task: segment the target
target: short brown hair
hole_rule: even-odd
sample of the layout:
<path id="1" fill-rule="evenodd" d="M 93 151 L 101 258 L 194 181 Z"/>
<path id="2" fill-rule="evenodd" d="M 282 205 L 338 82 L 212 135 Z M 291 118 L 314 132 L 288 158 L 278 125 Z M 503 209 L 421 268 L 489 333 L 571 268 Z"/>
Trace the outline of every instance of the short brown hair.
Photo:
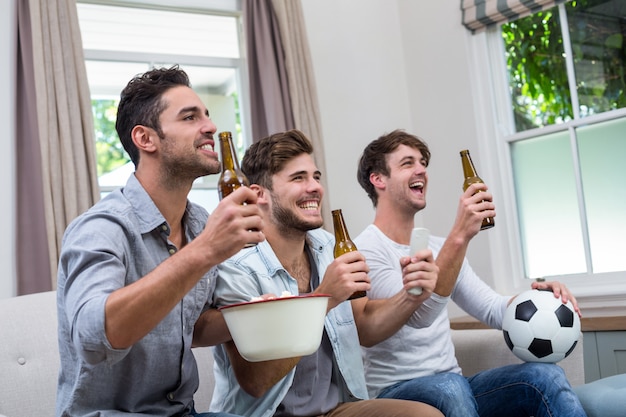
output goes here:
<path id="1" fill-rule="evenodd" d="M 358 165 L 357 178 L 359 183 L 368 195 L 375 207 L 377 206 L 378 196 L 374 187 L 369 178 L 372 173 L 378 173 L 389 176 L 389 169 L 386 156 L 394 151 L 402 144 L 420 151 L 427 167 L 429 163 L 431 155 L 428 147 L 424 140 L 414 135 L 407 133 L 403 130 L 398 129 L 381 136 L 367 145 L 363 152 Z"/>
<path id="2" fill-rule="evenodd" d="M 313 147 L 309 139 L 299 130 L 294 129 L 284 132 L 276 133 L 262 139 L 252 144 L 247 150 L 242 160 L 242 170 L 250 182 L 272 190 L 272 176 L 283 168 L 287 162 L 302 154 L 313 154 Z"/>

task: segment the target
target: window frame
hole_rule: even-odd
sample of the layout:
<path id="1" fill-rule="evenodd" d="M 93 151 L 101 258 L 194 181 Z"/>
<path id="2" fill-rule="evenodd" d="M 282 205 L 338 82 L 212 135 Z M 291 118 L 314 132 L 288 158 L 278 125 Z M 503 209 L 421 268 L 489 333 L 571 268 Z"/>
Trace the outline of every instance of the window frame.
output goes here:
<path id="1" fill-rule="evenodd" d="M 252 143 L 251 131 L 250 104 L 249 98 L 250 94 L 247 64 L 245 57 L 245 40 L 243 31 L 242 12 L 241 2 L 237 0 L 181 0 L 174 6 L 163 0 L 128 0 L 122 1 L 100 0 L 77 0 L 77 3 L 159 10 L 177 12 L 202 13 L 233 17 L 237 19 L 237 25 L 240 54 L 239 58 L 209 57 L 185 55 L 154 53 L 144 53 L 109 50 L 96 50 L 83 48 L 84 61 L 95 61 L 145 63 L 150 67 L 163 62 L 177 63 L 183 68 L 187 66 L 198 66 L 234 69 L 236 74 L 236 83 L 238 88 L 241 125 L 241 132 L 246 148 Z M 213 190 L 217 193 L 217 175 L 209 175 L 194 183 L 192 189 L 199 190 Z M 100 185 L 100 193 L 102 197 L 120 187 Z"/>
<path id="2" fill-rule="evenodd" d="M 476 131 L 479 148 L 476 152 L 481 161 L 481 176 L 487 180 L 494 197 L 498 214 L 496 227 L 490 230 L 489 248 L 491 253 L 494 276 L 503 277 L 495 282 L 496 289 L 504 293 L 515 294 L 527 289 L 530 279 L 524 276 L 524 263 L 514 185 L 510 143 L 558 131 L 571 130 L 581 125 L 626 117 L 626 109 L 619 109 L 579 119 L 577 102 L 573 103 L 576 107 L 574 119 L 561 124 L 516 133 L 510 99 L 504 44 L 501 39 L 501 26 L 497 25 L 479 33 L 468 36 L 470 71 L 474 108 L 485 110 L 475 112 Z M 607 273 L 588 273 L 545 277 L 549 280 L 557 280 L 565 283 L 578 300 L 581 307 L 591 314 L 614 315 L 623 314 L 626 297 L 626 272 L 619 271 Z M 573 65 L 568 62 L 568 74 L 572 84 Z M 576 177 L 579 196 L 581 184 L 579 170 Z M 562 15 L 565 7 L 562 3 L 559 7 Z M 588 243 L 585 243 L 588 257 Z"/>

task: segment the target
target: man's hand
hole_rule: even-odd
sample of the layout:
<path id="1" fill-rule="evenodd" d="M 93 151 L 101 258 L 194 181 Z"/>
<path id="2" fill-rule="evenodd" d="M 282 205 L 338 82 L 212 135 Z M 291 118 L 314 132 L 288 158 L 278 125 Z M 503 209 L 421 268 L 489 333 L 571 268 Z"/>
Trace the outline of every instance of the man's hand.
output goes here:
<path id="1" fill-rule="evenodd" d="M 422 288 L 422 295 L 414 296 L 420 298 L 428 298 L 434 290 L 437 282 L 439 272 L 439 268 L 435 263 L 431 249 L 427 249 L 418 252 L 412 256 L 403 257 L 400 259 L 404 288 L 408 292 L 409 289 L 418 287 Z"/>
<path id="2" fill-rule="evenodd" d="M 459 235 L 465 240 L 468 241 L 478 233 L 483 220 L 490 217 L 495 217 L 495 206 L 493 203 L 493 197 L 491 193 L 487 191 L 488 187 L 483 183 L 474 183 L 469 186 L 465 192 L 461 195 L 454 225 L 452 233 Z"/>
<path id="3" fill-rule="evenodd" d="M 332 295 L 329 301 L 329 310 L 347 299 L 356 291 L 366 291 L 370 289 L 370 279 L 368 275 L 369 268 L 365 262 L 365 257 L 358 251 L 346 253 L 335 259 L 328 267 L 321 283 L 315 292 Z"/>
<path id="4" fill-rule="evenodd" d="M 556 298 L 560 298 L 564 305 L 570 300 L 577 314 L 582 318 L 582 315 L 578 305 L 576 299 L 567 287 L 563 283 L 556 281 L 545 281 L 543 282 L 534 282 L 530 285 L 532 289 L 547 290 L 551 290 Z"/>
<path id="5" fill-rule="evenodd" d="M 259 243 L 266 239 L 263 233 L 263 223 L 260 210 L 256 204 L 257 194 L 247 187 L 241 187 L 220 201 L 215 210 L 211 214 L 203 232 L 189 244 L 191 245 L 200 245 L 206 257 L 212 265 L 216 265 L 235 254 L 248 243 Z"/>

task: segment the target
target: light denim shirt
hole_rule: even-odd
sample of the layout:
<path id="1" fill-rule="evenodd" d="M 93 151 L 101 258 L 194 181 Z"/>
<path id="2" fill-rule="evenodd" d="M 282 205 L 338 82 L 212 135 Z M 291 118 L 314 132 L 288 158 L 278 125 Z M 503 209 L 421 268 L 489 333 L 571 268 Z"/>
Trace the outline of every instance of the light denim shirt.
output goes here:
<path id="1" fill-rule="evenodd" d="M 297 283 L 282 266 L 268 242 L 264 241 L 253 248 L 244 249 L 218 267 L 219 272 L 214 297 L 215 305 L 222 306 L 249 300 L 253 297 L 269 293 L 280 295 L 283 291 L 288 291 L 292 294 L 298 294 Z M 328 312 L 325 321 L 325 328 L 333 349 L 335 364 L 341 376 L 340 386 L 342 393 L 341 402 L 345 402 L 368 398 L 365 383 L 358 336 L 350 302 L 342 303 Z M 264 417 L 273 415 L 292 384 L 295 372 L 295 367 L 262 397 L 255 398 L 247 394 L 238 384 L 224 348 L 222 344 L 214 349 L 216 385 L 210 410 L 220 410 L 249 417 Z M 334 236 L 321 229 L 317 229 L 307 233 L 307 241 L 322 280 L 328 266 L 333 260 Z"/>
<path id="2" fill-rule="evenodd" d="M 214 267 L 198 283 L 151 332 L 128 349 L 113 349 L 105 334 L 105 302 L 112 292 L 139 280 L 178 250 L 168 239 L 170 227 L 138 180 L 132 175 L 124 188 L 113 192 L 71 223 L 64 235 L 58 273 L 58 325 L 61 366 L 59 377 L 56 416 L 127 416 L 140 415 L 185 416 L 193 406 L 193 395 L 199 384 L 197 367 L 191 348 L 194 325 L 211 296 L 217 271 Z M 191 240 L 203 230 L 208 217 L 206 210 L 188 202 L 183 224 L 187 240 Z"/>

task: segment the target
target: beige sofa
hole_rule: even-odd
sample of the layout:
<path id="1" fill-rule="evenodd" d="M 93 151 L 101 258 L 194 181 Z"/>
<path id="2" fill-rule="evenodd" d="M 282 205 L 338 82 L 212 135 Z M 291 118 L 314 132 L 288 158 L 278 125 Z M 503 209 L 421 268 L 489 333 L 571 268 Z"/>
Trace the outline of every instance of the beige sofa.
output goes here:
<path id="1" fill-rule="evenodd" d="M 42 417 L 54 415 L 57 374 L 59 366 L 55 291 L 0 300 L 0 416 L 14 417 L 21 416 L 35 416 Z M 508 349 L 504 343 L 501 332 L 496 330 L 453 330 L 453 337 L 459 361 L 466 375 L 471 375 L 480 370 L 509 363 L 521 362 Z M 197 348 L 193 350 L 198 362 L 200 373 L 200 387 L 195 397 L 197 411 L 208 411 L 214 380 L 212 370 L 212 357 L 210 348 Z M 582 347 L 581 342 L 573 353 L 560 363 L 573 386 L 584 383 Z"/>

